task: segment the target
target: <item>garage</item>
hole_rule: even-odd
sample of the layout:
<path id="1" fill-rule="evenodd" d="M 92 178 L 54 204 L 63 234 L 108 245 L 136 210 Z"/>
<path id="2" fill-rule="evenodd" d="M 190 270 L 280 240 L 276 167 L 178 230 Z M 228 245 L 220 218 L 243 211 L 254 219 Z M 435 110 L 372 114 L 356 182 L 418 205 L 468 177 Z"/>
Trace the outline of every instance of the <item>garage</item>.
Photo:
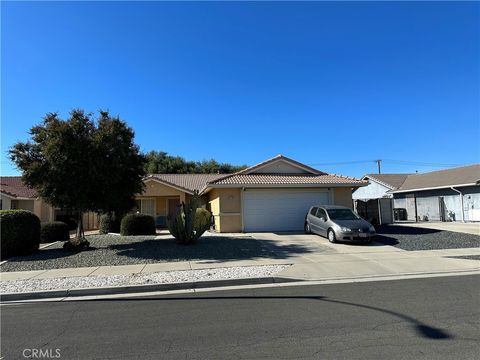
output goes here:
<path id="1" fill-rule="evenodd" d="M 305 215 L 311 205 L 330 204 L 330 193 L 326 190 L 261 190 L 247 189 L 243 195 L 243 226 L 245 232 L 268 231 L 299 231 L 303 230 Z"/>

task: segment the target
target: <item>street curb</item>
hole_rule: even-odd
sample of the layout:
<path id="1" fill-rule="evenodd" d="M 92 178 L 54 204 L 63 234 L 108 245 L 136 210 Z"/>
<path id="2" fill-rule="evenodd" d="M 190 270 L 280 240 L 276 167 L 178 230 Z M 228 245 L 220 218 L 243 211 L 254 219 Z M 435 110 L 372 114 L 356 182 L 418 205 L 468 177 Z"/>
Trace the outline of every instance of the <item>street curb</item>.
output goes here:
<path id="1" fill-rule="evenodd" d="M 192 282 L 171 283 L 165 284 L 139 285 L 117 286 L 112 287 L 92 288 L 57 290 L 52 290 L 33 292 L 14 293 L 0 294 L 0 303 L 15 301 L 56 298 L 62 298 L 82 296 L 125 294 L 162 291 L 208 288 L 249 285 L 269 284 L 295 282 L 303 281 L 297 279 L 278 277 L 263 277 L 261 278 L 249 278 L 221 280 L 215 280 Z"/>

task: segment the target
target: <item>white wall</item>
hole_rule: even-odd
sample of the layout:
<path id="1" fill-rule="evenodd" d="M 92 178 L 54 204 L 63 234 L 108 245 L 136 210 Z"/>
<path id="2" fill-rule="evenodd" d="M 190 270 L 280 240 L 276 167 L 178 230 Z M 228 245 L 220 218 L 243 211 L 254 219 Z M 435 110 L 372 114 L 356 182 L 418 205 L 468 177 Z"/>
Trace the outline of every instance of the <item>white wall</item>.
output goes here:
<path id="1" fill-rule="evenodd" d="M 367 186 L 361 187 L 354 191 L 352 195 L 352 200 L 372 199 L 376 199 L 386 197 L 392 197 L 392 195 L 386 193 L 386 191 L 390 190 L 389 188 L 371 180 L 369 180 L 369 184 Z"/>
<path id="2" fill-rule="evenodd" d="M 1 210 L 7 210 L 11 209 L 11 199 L 8 197 L 1 194 L 1 198 L 2 204 Z"/>

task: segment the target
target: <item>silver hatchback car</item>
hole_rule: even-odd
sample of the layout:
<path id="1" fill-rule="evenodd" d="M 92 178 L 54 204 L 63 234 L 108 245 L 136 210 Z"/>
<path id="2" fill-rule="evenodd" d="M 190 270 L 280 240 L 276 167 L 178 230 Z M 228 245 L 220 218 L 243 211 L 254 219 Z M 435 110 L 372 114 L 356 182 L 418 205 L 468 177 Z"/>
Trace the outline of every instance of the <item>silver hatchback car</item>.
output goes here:
<path id="1" fill-rule="evenodd" d="M 363 242 L 370 242 L 376 234 L 375 228 L 368 222 L 360 217 L 349 208 L 340 206 L 328 205 L 311 206 L 305 218 L 305 233 L 314 233 L 328 238 L 329 241 L 333 243 L 338 240 L 341 241 L 345 240 Z"/>

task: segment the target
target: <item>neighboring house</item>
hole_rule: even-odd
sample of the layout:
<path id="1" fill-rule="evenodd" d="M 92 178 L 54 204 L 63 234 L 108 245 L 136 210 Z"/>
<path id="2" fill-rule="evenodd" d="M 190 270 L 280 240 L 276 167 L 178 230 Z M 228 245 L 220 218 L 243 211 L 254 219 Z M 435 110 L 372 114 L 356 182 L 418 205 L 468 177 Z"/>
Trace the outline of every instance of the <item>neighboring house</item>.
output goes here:
<path id="1" fill-rule="evenodd" d="M 388 224 L 394 222 L 393 209 L 393 195 L 387 191 L 399 189 L 409 174 L 365 174 L 361 180 L 368 181 L 368 185 L 355 190 L 352 195 L 354 209 L 359 215 L 373 224 Z"/>
<path id="2" fill-rule="evenodd" d="M 38 196 L 37 192 L 33 189 L 24 184 L 20 176 L 2 176 L 0 179 L 0 192 L 1 198 L 0 205 L 0 209 L 4 210 L 15 209 L 19 209 L 28 210 L 36 214 L 42 222 L 56 221 L 59 217 L 68 215 L 68 212 L 51 206 Z M 84 222 L 84 226 L 86 230 L 90 229 L 94 229 L 98 227 L 97 215 L 93 213 L 86 213 L 83 218 Z"/>
<path id="3" fill-rule="evenodd" d="M 168 214 L 175 209 L 181 201 L 188 200 L 195 190 L 199 191 L 203 205 L 211 211 L 214 217 L 215 229 L 220 232 L 286 231 L 298 231 L 303 229 L 306 211 L 313 204 L 334 204 L 352 207 L 352 190 L 368 183 L 350 177 L 328 174 L 317 170 L 281 155 L 278 156 L 233 174 L 155 174 L 147 176 L 144 181 L 146 186 L 144 192 L 137 197 L 138 211 L 154 216 L 158 225 L 163 225 Z"/>
<path id="4" fill-rule="evenodd" d="M 394 190 L 388 192 L 394 196 L 394 208 L 401 208 L 406 209 L 407 220 L 426 221 L 480 221 L 480 164 L 473 165 L 443 170 L 420 174 L 412 174 L 407 177 L 401 186 Z"/>

